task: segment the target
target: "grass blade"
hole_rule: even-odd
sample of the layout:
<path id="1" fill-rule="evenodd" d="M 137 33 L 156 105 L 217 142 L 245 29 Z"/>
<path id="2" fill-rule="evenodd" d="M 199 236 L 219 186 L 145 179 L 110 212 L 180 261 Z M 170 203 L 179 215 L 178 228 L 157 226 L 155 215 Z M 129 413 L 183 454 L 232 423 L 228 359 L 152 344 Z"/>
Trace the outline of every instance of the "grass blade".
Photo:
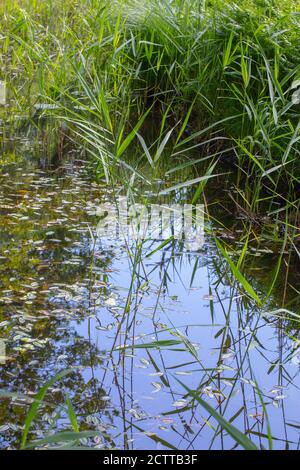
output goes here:
<path id="1" fill-rule="evenodd" d="M 197 393 L 190 389 L 184 384 L 180 380 L 176 379 L 187 392 L 191 396 L 204 408 L 216 419 L 222 428 L 226 430 L 237 443 L 247 450 L 259 450 L 255 445 L 247 436 L 242 433 L 221 415 L 212 407 L 205 401 L 199 397 Z"/>
<path id="2" fill-rule="evenodd" d="M 21 449 L 25 449 L 24 448 L 26 444 L 27 438 L 31 425 L 37 414 L 39 406 L 43 400 L 49 388 L 57 381 L 61 379 L 72 372 L 73 372 L 73 369 L 67 369 L 57 374 L 52 378 L 44 384 L 44 386 L 40 389 L 35 398 L 34 402 L 33 402 L 27 415 L 25 421 L 24 429 L 21 442 Z"/>

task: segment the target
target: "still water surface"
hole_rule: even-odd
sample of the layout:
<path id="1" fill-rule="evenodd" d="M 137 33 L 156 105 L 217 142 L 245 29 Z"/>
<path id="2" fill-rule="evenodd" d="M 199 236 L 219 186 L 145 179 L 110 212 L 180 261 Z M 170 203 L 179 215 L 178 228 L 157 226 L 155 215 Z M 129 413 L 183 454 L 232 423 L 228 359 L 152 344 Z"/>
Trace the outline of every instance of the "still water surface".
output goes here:
<path id="1" fill-rule="evenodd" d="M 98 221 L 95 212 L 100 203 L 111 200 L 110 189 L 103 183 L 97 184 L 91 180 L 82 163 L 70 162 L 58 171 L 41 170 L 36 164 L 11 165 L 0 170 L 0 337 L 5 340 L 7 358 L 0 366 L 0 387 L 16 395 L 0 399 L 0 444 L 2 448 L 14 448 L 19 446 L 28 403 L 45 382 L 61 370 L 74 368 L 73 372 L 51 387 L 32 429 L 29 439 L 36 439 L 70 427 L 64 404 L 67 397 L 71 398 L 81 430 L 100 430 L 101 436 L 83 441 L 81 445 L 99 448 L 152 449 L 184 449 L 233 448 L 235 443 L 199 405 L 191 400 L 180 382 L 199 392 L 200 396 L 260 446 L 268 448 L 267 429 L 267 415 L 270 422 L 274 449 L 298 448 L 300 419 L 299 404 L 299 374 L 300 354 L 297 344 L 299 318 L 290 321 L 269 313 L 275 311 L 281 294 L 279 287 L 273 301 L 263 310 L 257 309 L 234 285 L 230 286 L 226 264 L 217 253 L 212 240 L 207 237 L 204 249 L 196 253 L 190 253 L 179 246 L 167 246 L 147 257 L 157 245 L 144 245 L 142 260 L 136 257 L 135 243 L 96 238 L 95 229 Z M 264 279 L 268 279 L 273 257 L 265 249 L 262 262 L 259 255 L 253 269 L 259 271 L 258 289 L 264 289 Z M 256 390 L 256 383 L 261 391 L 260 397 Z"/>

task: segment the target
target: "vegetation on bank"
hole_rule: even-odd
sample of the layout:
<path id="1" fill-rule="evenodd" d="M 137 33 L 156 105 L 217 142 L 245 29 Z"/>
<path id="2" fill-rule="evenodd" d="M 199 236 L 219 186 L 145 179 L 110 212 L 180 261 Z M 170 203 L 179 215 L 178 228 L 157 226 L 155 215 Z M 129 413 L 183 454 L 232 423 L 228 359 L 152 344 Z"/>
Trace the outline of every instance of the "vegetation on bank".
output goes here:
<path id="1" fill-rule="evenodd" d="M 262 202 L 275 200 L 284 204 L 297 204 L 299 183 L 300 15 L 299 2 L 288 0 L 221 1 L 187 0 L 119 1 L 92 0 L 63 2 L 59 0 L 45 1 L 5 1 L 1 6 L 1 80 L 7 81 L 9 104 L 4 119 L 15 122 L 15 116 L 29 116 L 33 119 L 38 115 L 56 109 L 74 131 L 73 135 L 84 141 L 96 158 L 100 158 L 102 168 L 107 175 L 110 170 L 103 147 L 113 159 L 126 160 L 124 154 L 130 144 L 139 143 L 143 156 L 153 167 L 162 156 L 181 162 L 193 158 L 190 149 L 197 146 L 201 156 L 211 157 L 212 162 L 223 158 L 236 168 L 238 203 L 256 213 Z M 156 130 L 150 141 L 145 134 L 150 126 Z M 143 132 L 138 142 L 136 135 L 144 122 Z M 164 152 L 167 142 L 172 148 Z"/>
<path id="2" fill-rule="evenodd" d="M 0 80 L 7 83 L 7 105 L 0 108 L 6 136 L 29 125 L 37 130 L 37 140 L 42 141 L 53 163 L 57 163 L 66 150 L 66 143 L 71 140 L 96 160 L 97 175 L 114 185 L 121 182 L 129 192 L 137 187 L 137 182 L 152 186 L 151 174 L 164 180 L 163 194 L 187 187 L 192 191 L 192 203 L 202 200 L 206 204 L 205 192 L 217 184 L 225 188 L 236 212 L 245 220 L 241 241 L 247 253 L 248 237 L 271 239 L 277 244 L 278 262 L 275 266 L 270 291 L 274 286 L 283 262 L 289 267 L 292 256 L 299 257 L 299 190 L 300 166 L 299 162 L 300 138 L 300 9 L 299 2 L 288 0 L 257 0 L 247 1 L 161 0 L 143 1 L 129 0 L 35 1 L 11 1 L 1 4 L 1 34 L 0 41 L 1 65 Z M 171 174 L 173 182 L 167 183 Z"/>

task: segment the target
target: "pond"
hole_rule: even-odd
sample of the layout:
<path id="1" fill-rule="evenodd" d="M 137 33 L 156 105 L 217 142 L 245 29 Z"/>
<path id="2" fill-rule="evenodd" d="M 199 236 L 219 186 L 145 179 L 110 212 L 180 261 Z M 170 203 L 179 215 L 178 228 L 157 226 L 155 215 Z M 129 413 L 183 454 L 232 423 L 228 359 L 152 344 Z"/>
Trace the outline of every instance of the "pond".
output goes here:
<path id="1" fill-rule="evenodd" d="M 300 413 L 299 408 L 299 315 L 282 310 L 283 283 L 279 282 L 270 300 L 260 309 L 232 279 L 226 260 L 218 252 L 212 236 L 208 233 L 201 250 L 191 251 L 178 242 L 161 246 L 161 242 L 149 241 L 139 247 L 136 241 L 97 236 L 97 207 L 113 199 L 112 188 L 103 181 L 95 182 L 87 169 L 87 163 L 72 156 L 58 168 L 44 168 L 38 161 L 29 158 L 23 163 L 8 164 L 0 169 L 0 314 L 1 342 L 6 356 L 1 355 L 0 376 L 1 389 L 5 392 L 0 402 L 0 444 L 3 449 L 19 448 L 26 414 L 35 394 L 49 379 L 62 370 L 69 371 L 65 377 L 52 383 L 30 429 L 28 443 L 71 427 L 66 403 L 71 402 L 80 431 L 97 431 L 98 435 L 81 439 L 79 443 L 51 443 L 43 446 L 107 449 L 230 449 L 238 446 L 188 391 L 192 390 L 261 448 L 269 448 L 271 438 L 274 449 L 297 449 L 299 445 Z M 267 243 L 250 249 L 251 259 L 245 273 L 257 292 L 266 294 L 270 284 L 270 271 L 275 262 L 272 247 Z M 297 286 L 293 285 L 285 295 L 297 295 Z"/>

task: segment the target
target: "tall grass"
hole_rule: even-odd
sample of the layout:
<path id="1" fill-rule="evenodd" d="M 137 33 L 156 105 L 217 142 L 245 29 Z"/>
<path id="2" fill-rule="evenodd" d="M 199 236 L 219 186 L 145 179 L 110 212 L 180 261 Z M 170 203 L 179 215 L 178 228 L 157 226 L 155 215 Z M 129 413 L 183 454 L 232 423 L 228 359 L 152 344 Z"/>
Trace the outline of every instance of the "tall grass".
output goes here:
<path id="1" fill-rule="evenodd" d="M 120 175 L 128 190 L 139 180 L 150 186 L 149 167 L 153 175 L 168 176 L 160 173 L 164 162 L 169 161 L 169 173 L 179 179 L 179 184 L 163 190 L 172 192 L 183 186 L 194 187 L 193 203 L 200 196 L 206 184 L 212 184 L 214 174 L 232 172 L 230 196 L 239 211 L 255 223 L 260 212 L 276 218 L 282 225 L 293 251 L 297 253 L 300 167 L 299 163 L 300 43 L 300 11 L 298 2 L 287 0 L 218 1 L 190 0 L 112 1 L 88 0 L 65 2 L 58 0 L 46 2 L 29 1 L 7 1 L 1 5 L 1 25 L 0 52 L 2 60 L 0 80 L 7 82 L 8 104 L 0 110 L 5 127 L 9 129 L 24 125 L 24 120 L 43 130 L 43 140 L 49 143 L 49 154 L 63 153 L 65 128 L 69 137 L 87 151 L 97 162 L 98 177 L 105 177 L 113 186 Z M 197 178 L 181 181 L 182 168 L 194 168 Z M 41 127 L 43 116 L 54 115 L 53 127 Z M 283 253 L 287 243 L 285 238 L 280 241 Z"/>

